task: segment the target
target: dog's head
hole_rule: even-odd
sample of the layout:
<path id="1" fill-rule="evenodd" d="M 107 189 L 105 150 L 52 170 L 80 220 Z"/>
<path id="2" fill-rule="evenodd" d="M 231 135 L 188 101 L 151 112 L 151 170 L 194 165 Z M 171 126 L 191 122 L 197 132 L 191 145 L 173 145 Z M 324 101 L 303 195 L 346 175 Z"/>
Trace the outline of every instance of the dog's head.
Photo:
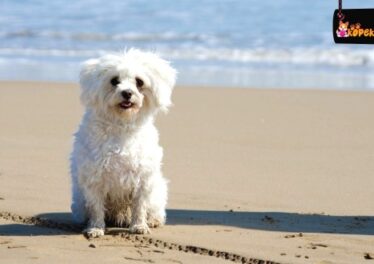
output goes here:
<path id="1" fill-rule="evenodd" d="M 155 113 L 159 110 L 166 111 L 171 104 L 171 95 L 176 79 L 176 71 L 164 60 L 155 54 L 134 49 L 131 49 L 123 53 L 117 54 L 106 55 L 97 59 L 90 59 L 84 63 L 80 75 L 80 82 L 82 90 L 81 96 L 81 100 L 86 107 L 98 111 L 119 117 L 127 120 L 133 119 L 137 116 Z"/>

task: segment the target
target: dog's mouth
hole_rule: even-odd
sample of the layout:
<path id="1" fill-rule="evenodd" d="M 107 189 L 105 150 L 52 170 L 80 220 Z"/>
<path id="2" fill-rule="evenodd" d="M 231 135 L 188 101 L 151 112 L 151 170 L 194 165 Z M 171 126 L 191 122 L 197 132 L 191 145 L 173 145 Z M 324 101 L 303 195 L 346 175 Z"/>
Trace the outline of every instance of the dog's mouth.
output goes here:
<path id="1" fill-rule="evenodd" d="M 122 102 L 118 104 L 118 108 L 119 106 L 120 108 L 125 110 L 133 107 L 135 104 L 130 101 L 122 101 Z"/>

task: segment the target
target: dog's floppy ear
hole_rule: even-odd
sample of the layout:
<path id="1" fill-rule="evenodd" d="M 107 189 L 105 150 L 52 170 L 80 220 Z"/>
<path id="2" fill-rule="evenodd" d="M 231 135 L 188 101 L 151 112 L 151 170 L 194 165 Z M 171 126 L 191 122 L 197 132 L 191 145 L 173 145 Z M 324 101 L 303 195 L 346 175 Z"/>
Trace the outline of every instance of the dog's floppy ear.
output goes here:
<path id="1" fill-rule="evenodd" d="M 80 74 L 81 97 L 81 102 L 86 106 L 88 106 L 94 104 L 95 98 L 95 93 L 96 87 L 98 84 L 98 80 L 97 80 L 99 68 L 98 70 L 99 60 L 100 59 L 90 59 L 82 63 Z"/>
<path id="2" fill-rule="evenodd" d="M 177 71 L 171 67 L 169 62 L 161 58 L 157 54 L 150 52 L 145 52 L 134 49 L 132 49 L 127 52 L 135 56 L 136 60 L 140 62 L 148 71 L 151 76 L 152 80 L 152 91 L 154 94 L 157 106 L 162 111 L 166 112 L 172 104 L 171 100 L 171 96 L 176 80 Z"/>

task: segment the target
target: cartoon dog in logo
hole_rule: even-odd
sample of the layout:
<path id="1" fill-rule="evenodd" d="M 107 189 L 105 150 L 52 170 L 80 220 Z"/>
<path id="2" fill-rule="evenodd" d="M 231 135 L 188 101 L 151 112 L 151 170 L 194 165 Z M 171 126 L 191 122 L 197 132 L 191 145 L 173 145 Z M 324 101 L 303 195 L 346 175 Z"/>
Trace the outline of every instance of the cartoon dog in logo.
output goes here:
<path id="1" fill-rule="evenodd" d="M 336 32 L 337 36 L 337 37 L 341 38 L 345 38 L 348 37 L 348 30 L 349 22 L 347 22 L 339 21 L 339 26 Z"/>

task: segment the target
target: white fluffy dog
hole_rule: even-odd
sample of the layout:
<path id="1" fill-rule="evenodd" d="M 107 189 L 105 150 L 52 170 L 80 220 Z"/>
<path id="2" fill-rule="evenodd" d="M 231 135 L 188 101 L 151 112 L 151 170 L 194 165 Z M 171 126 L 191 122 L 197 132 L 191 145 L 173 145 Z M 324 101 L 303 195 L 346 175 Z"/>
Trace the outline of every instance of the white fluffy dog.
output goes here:
<path id="1" fill-rule="evenodd" d="M 74 148 L 71 157 L 72 195 L 72 203 L 71 207 L 75 221 L 84 222 L 88 220 L 88 224 L 84 232 L 88 237 L 96 237 L 104 235 L 105 223 L 110 221 L 118 226 L 129 226 L 130 232 L 142 234 L 149 232 L 149 227 L 155 227 L 164 224 L 166 215 L 165 210 L 167 199 L 167 184 L 161 173 L 161 164 L 163 151 L 158 142 L 158 132 L 154 124 L 154 117 L 160 111 L 166 111 L 171 104 L 171 95 L 176 79 L 176 72 L 167 62 L 151 52 L 144 52 L 133 48 L 124 53 L 108 55 L 95 59 L 88 60 L 84 63 L 80 74 L 81 98 L 86 110 L 78 131 L 75 135 Z"/>

